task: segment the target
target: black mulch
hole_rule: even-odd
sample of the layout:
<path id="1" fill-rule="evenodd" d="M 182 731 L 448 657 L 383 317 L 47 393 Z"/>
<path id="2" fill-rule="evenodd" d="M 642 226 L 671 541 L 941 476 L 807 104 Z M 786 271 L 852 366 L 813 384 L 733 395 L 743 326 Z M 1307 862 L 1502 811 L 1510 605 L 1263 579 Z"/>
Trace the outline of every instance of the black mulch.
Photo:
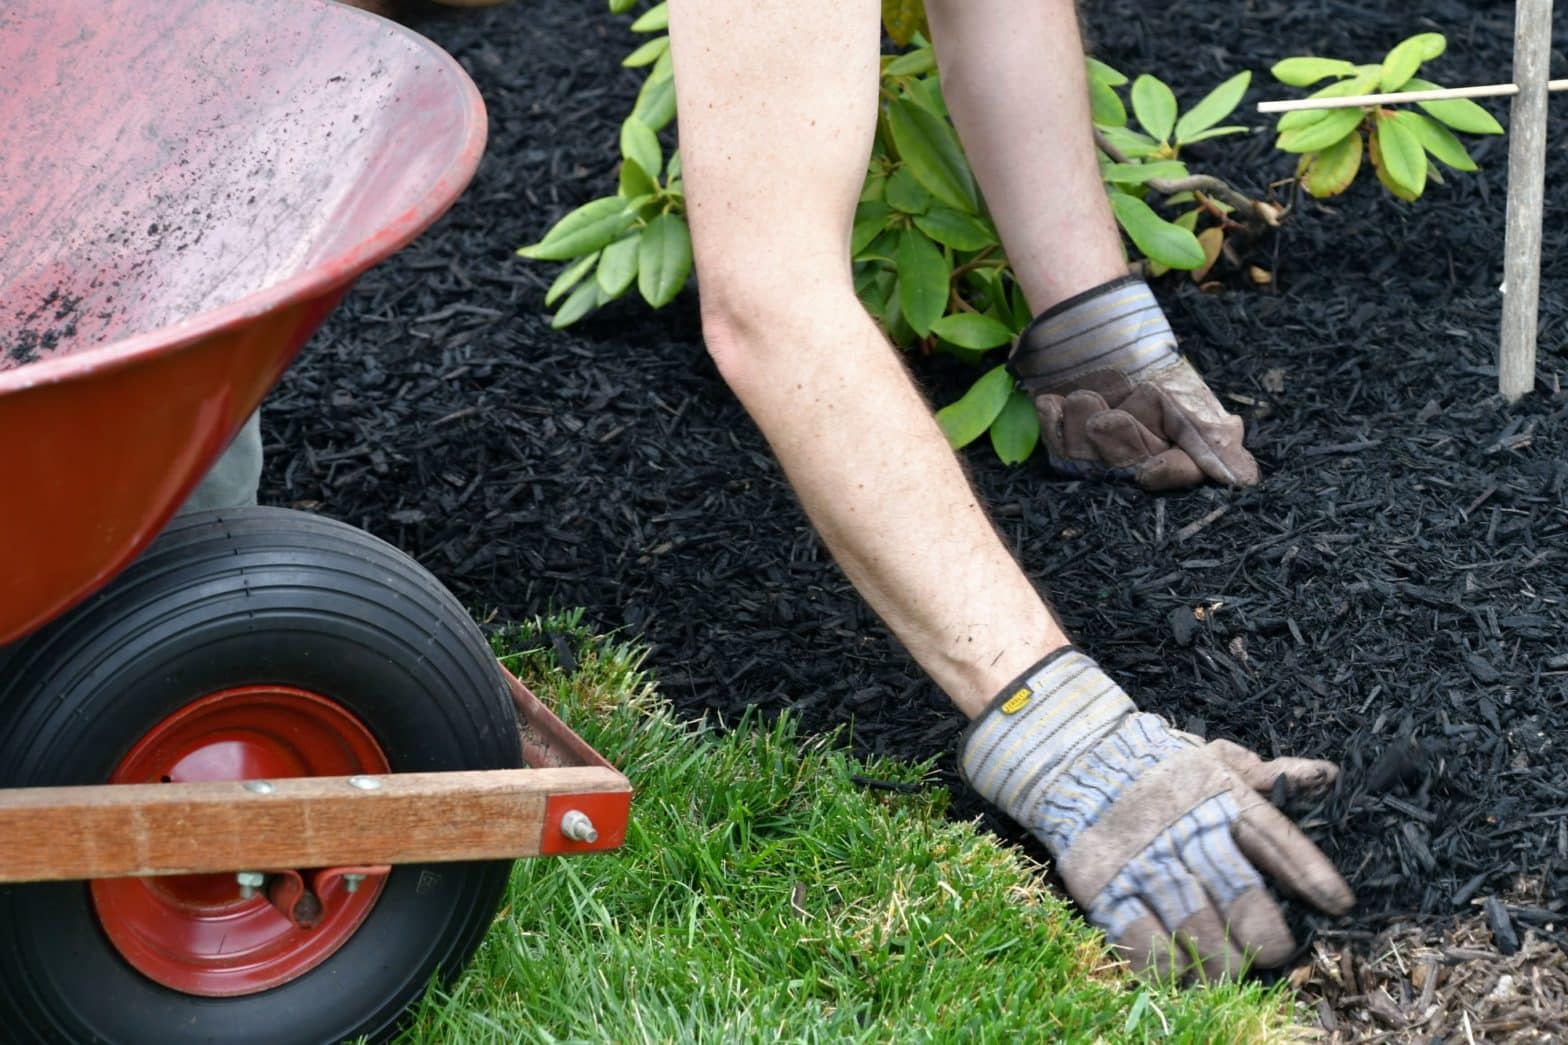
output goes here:
<path id="1" fill-rule="evenodd" d="M 1336 758 L 1346 768 L 1342 789 L 1304 819 L 1355 886 L 1361 902 L 1337 938 L 1364 938 L 1400 923 L 1434 927 L 1492 905 L 1512 926 L 1492 933 L 1505 954 L 1526 929 L 1562 948 L 1568 865 L 1568 491 L 1565 329 L 1568 101 L 1553 103 L 1538 392 L 1513 408 L 1494 398 L 1507 140 L 1486 138 L 1473 150 L 1485 173 L 1452 176 L 1415 205 L 1398 204 L 1368 182 L 1326 205 L 1309 202 L 1250 261 L 1276 271 L 1273 287 L 1204 294 L 1179 279 L 1158 286 L 1186 350 L 1246 420 L 1266 481 L 1242 493 L 1210 488 L 1171 497 L 1050 479 L 1038 464 L 1008 470 L 983 447 L 965 455 L 1002 529 L 1079 640 L 1144 704 L 1187 726 L 1275 752 Z M 704 355 L 692 296 L 659 313 L 624 303 L 564 334 L 550 331 L 540 298 L 556 269 L 513 257 L 566 210 L 612 187 L 617 130 L 640 80 L 616 63 L 638 41 L 599 4 L 520 2 L 480 13 L 412 9 L 411 22 L 459 56 L 490 105 L 491 147 L 473 187 L 435 231 L 361 281 L 268 402 L 266 500 L 314 508 L 364 527 L 415 554 L 471 605 L 507 619 L 581 605 L 597 627 L 645 638 L 661 686 L 685 713 L 793 710 L 815 731 L 853 722 L 857 751 L 949 759 L 962 722 L 858 601 L 808 528 L 759 437 Z M 1371 61 L 1404 35 L 1429 28 L 1447 32 L 1451 51 L 1429 67 L 1432 78 L 1455 85 L 1509 79 L 1513 4 L 1430 0 L 1422 5 L 1326 0 L 1140 3 L 1105 0 L 1085 12 L 1101 56 L 1130 73 L 1156 71 L 1187 100 L 1241 68 L 1256 70 L 1241 122 L 1264 128 L 1251 103 L 1280 93 L 1262 71 L 1277 58 L 1307 51 Z M 1194 161 L 1260 194 L 1292 168 L 1265 133 L 1204 146 Z M 924 362 L 915 371 L 940 403 L 962 388 L 959 371 Z M 959 813 L 981 811 L 960 787 Z"/>

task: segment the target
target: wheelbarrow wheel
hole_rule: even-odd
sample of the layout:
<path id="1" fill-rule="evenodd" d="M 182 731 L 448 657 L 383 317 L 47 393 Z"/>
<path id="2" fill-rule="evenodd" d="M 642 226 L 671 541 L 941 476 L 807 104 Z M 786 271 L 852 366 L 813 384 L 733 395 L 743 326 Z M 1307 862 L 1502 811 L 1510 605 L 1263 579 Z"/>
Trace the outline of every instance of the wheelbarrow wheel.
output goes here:
<path id="1" fill-rule="evenodd" d="M 523 764 L 515 715 L 498 664 L 467 612 L 428 572 L 390 546 L 346 525 L 288 510 L 259 508 L 182 516 L 109 586 L 58 621 L 0 651 L 0 786 L 14 787 L 296 775 L 514 768 Z M 281 915 L 264 897 L 243 901 L 233 874 L 0 886 L 0 1025 L 7 1042 L 310 1043 L 389 1035 L 429 982 L 456 972 L 477 947 L 507 884 L 509 860 L 397 867 L 330 903 L 321 924 L 305 929 Z M 237 958 L 224 932 L 243 924 L 249 950 Z"/>

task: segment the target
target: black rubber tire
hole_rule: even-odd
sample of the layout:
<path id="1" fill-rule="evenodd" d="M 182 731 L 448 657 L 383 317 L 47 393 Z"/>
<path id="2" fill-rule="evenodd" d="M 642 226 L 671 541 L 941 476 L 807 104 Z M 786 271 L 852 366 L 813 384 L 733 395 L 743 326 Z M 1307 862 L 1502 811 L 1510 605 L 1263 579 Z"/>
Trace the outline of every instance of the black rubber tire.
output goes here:
<path id="1" fill-rule="evenodd" d="M 0 652 L 0 786 L 101 784 L 135 741 L 170 713 L 209 692 L 247 684 L 289 684 L 333 699 L 354 713 L 379 741 L 393 771 L 516 768 L 523 761 L 513 705 L 490 648 L 463 607 L 422 567 L 392 547 L 352 527 L 298 512 L 256 507 L 180 517 L 123 575 L 76 610 Z M 258 994 L 231 998 L 196 997 L 165 988 L 141 976 L 119 956 L 98 925 L 85 882 L 0 887 L 0 1038 L 8 1043 L 53 1042 L 149 1045 L 334 1043 L 360 1035 L 383 1040 L 432 979 L 454 974 L 476 949 L 505 889 L 511 863 L 500 861 L 396 867 L 368 919 L 334 955 L 294 981 Z"/>

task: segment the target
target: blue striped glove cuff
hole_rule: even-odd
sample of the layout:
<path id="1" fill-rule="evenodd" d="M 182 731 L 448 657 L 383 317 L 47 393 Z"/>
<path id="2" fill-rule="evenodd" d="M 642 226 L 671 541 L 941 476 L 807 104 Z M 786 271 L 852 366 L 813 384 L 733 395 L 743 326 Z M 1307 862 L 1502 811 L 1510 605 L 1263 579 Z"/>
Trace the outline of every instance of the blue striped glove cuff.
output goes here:
<path id="1" fill-rule="evenodd" d="M 1131 276 L 1092 289 L 1063 302 L 1037 317 L 1021 336 L 1009 362 L 1014 373 L 1032 394 L 1061 386 L 1094 371 L 1114 371 L 1134 383 L 1150 373 L 1179 362 L 1175 336 L 1164 313 L 1146 282 Z"/>

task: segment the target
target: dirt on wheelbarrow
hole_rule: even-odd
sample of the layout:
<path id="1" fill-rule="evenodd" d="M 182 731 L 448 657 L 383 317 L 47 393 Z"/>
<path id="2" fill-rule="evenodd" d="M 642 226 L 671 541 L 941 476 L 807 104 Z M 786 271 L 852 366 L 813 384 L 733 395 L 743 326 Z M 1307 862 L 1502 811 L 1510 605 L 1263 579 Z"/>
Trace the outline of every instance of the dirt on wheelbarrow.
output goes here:
<path id="1" fill-rule="evenodd" d="M 1565 331 L 1568 108 L 1552 108 L 1537 392 L 1511 408 L 1494 397 L 1507 140 L 1474 141 L 1480 175 L 1453 174 L 1413 205 L 1394 201 L 1368 181 L 1332 202 L 1307 202 L 1249 260 L 1274 276 L 1258 289 L 1231 273 L 1218 293 L 1172 278 L 1157 287 L 1188 352 L 1248 427 L 1266 479 L 1253 490 L 1206 489 L 1165 497 L 1048 477 L 1039 463 L 1006 469 L 982 446 L 964 455 L 1003 532 L 1079 641 L 1145 705 L 1200 733 L 1234 737 L 1264 751 L 1336 758 L 1346 773 L 1331 799 L 1297 813 L 1358 890 L 1359 908 L 1338 921 L 1292 911 L 1306 943 L 1290 976 L 1332 1040 L 1562 1040 L 1568 1012 L 1568 475 Z M 360 525 L 417 555 L 470 604 L 503 620 L 580 605 L 599 628 L 645 639 L 664 691 L 688 714 L 791 710 L 817 731 L 849 724 L 857 751 L 940 760 L 959 815 L 983 815 L 1001 835 L 1020 838 L 951 777 L 951 750 L 963 722 L 859 602 L 810 531 L 760 437 L 705 358 L 692 296 L 657 314 L 624 302 L 566 332 L 552 332 L 540 300 L 556 269 L 513 257 L 564 212 L 613 186 L 618 128 L 640 81 L 617 63 L 639 40 L 601 6 L 549 2 L 463 12 L 409 4 L 410 23 L 455 53 L 476 79 L 491 110 L 491 147 L 473 187 L 438 228 L 363 280 L 268 401 L 266 501 L 307 507 Z M 1259 133 L 1197 147 L 1192 161 L 1260 194 L 1292 171 L 1251 105 L 1276 91 L 1264 72 L 1279 57 L 1308 52 L 1371 61 L 1411 32 L 1442 30 L 1451 44 L 1429 75 L 1451 85 L 1508 79 L 1513 5 L 1439 0 L 1420 6 L 1323 0 L 1144 4 L 1105 0 L 1084 11 L 1101 57 L 1129 73 L 1158 72 L 1187 101 L 1242 68 L 1255 76 L 1239 119 Z M 914 373 L 939 404 L 959 394 L 966 372 L 923 360 Z"/>

